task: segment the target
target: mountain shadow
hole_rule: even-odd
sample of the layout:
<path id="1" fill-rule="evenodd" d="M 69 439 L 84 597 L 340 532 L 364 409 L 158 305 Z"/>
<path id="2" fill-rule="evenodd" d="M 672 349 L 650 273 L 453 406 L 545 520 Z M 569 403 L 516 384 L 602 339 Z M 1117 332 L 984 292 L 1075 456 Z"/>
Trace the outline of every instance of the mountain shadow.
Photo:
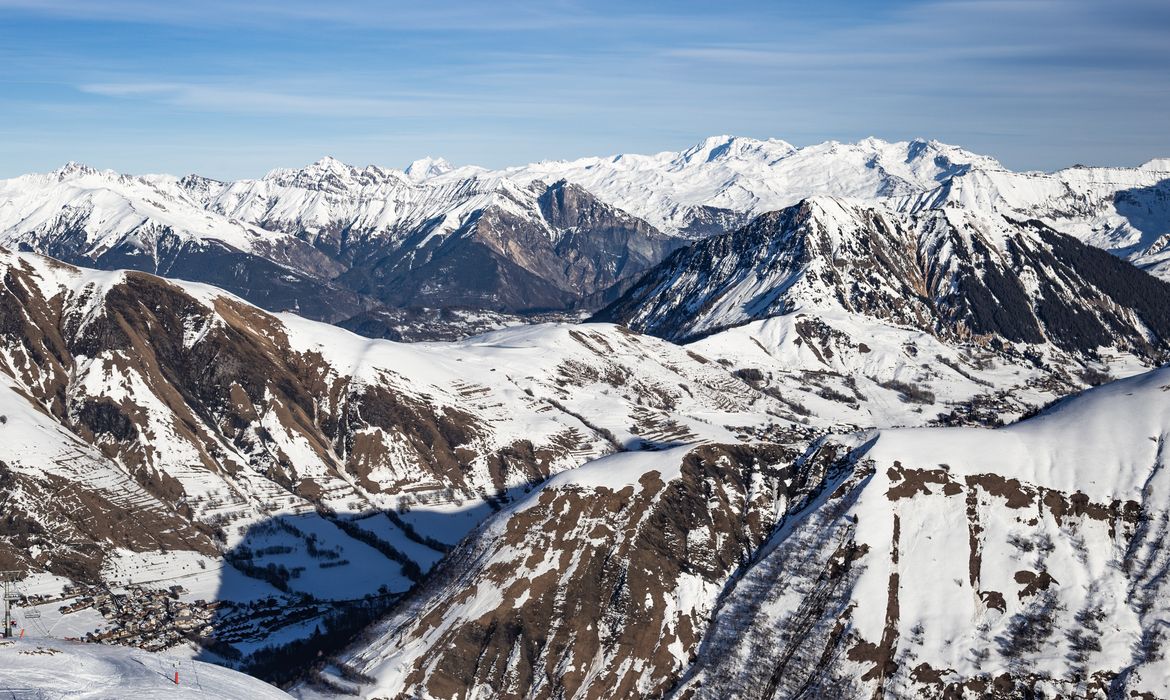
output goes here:
<path id="1" fill-rule="evenodd" d="M 1122 255 L 1145 251 L 1158 243 L 1160 239 L 1170 233 L 1170 177 L 1147 187 L 1134 188 L 1118 191 L 1113 198 L 1114 209 L 1135 229 L 1141 232 L 1140 241 L 1117 252 Z M 1169 243 L 1163 241 L 1163 248 Z"/>
<path id="2" fill-rule="evenodd" d="M 206 623 L 189 625 L 184 635 L 202 649 L 195 659 L 238 669 L 276 685 L 287 685 L 335 662 L 332 656 L 352 643 L 367 626 L 387 615 L 414 590 L 456 544 L 531 485 L 472 502 L 457 510 L 374 510 L 357 513 L 337 513 L 324 508 L 295 514 L 281 514 L 243 528 L 237 543 L 224 552 L 218 590 L 206 607 L 212 610 Z"/>

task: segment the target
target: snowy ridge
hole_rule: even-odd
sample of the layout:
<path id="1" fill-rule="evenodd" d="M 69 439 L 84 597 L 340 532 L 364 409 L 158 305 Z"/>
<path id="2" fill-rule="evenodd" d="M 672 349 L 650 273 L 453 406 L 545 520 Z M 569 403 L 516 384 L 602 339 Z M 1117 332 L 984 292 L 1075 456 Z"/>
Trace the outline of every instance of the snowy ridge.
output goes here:
<path id="1" fill-rule="evenodd" d="M 684 242 L 739 229 L 755 217 L 812 198 L 839 198 L 917 215 L 958 207 L 979 217 L 1042 221 L 1054 229 L 1118 254 L 1157 274 L 1165 273 L 1169 213 L 1161 159 L 1139 168 L 1072 168 L 1049 174 L 1008 172 L 993 159 L 935 141 L 888 142 L 872 138 L 851 145 L 834 142 L 798 147 L 776 139 L 713 136 L 682 151 L 543 162 L 495 170 L 467 166 L 455 168 L 439 158 L 423 157 L 403 170 L 375 166 L 354 167 L 329 156 L 300 169 L 278 168 L 261 179 L 221 182 L 198 176 L 123 176 L 72 163 L 48 175 L 25 176 L 0 183 L 0 244 L 43 252 L 69 261 L 109 269 L 128 267 L 222 286 L 270 310 L 295 309 L 308 316 L 378 332 L 379 323 L 362 323 L 361 315 L 383 308 L 458 308 L 514 314 L 601 308 L 653 264 Z M 575 204 L 559 216 L 548 205 L 572 187 Z"/>
<path id="2" fill-rule="evenodd" d="M 647 156 L 622 155 L 565 162 L 545 162 L 503 171 L 507 177 L 522 179 L 567 179 L 666 231 L 703 231 L 704 207 L 750 216 L 787 207 L 809 196 L 820 195 L 876 200 L 880 198 L 913 194 L 934 188 L 941 180 L 974 166 L 999 167 L 995 160 L 935 141 L 887 142 L 872 138 L 853 144 L 830 142 L 799 148 L 778 139 L 760 140 L 725 135 L 711 137 L 688 149 Z"/>
<path id="3" fill-rule="evenodd" d="M 905 200 L 900 206 L 905 209 L 960 207 L 969 211 L 1004 215 L 1020 220 L 1037 219 L 1057 230 L 1126 258 L 1155 274 L 1165 277 L 1170 256 L 1166 238 L 1170 231 L 1170 173 L 1165 170 L 1166 160 L 1154 160 L 1139 168 L 1071 168 L 1051 173 L 1024 173 L 978 168 L 954 177 L 934 191 Z"/>
<path id="4" fill-rule="evenodd" d="M 260 241 L 277 242 L 287 237 L 282 234 L 222 219 L 205 211 L 179 189 L 157 187 L 150 179 L 117 174 L 112 171 L 101 171 L 71 162 L 50 174 L 28 175 L 0 182 L 0 228 L 5 245 L 51 246 L 60 243 L 68 246 L 72 253 L 96 257 L 121 245 L 126 245 L 146 255 L 154 254 L 160 236 L 165 230 L 181 236 L 205 240 L 216 240 L 244 251 L 255 251 Z M 78 229 L 85 235 L 82 239 L 54 240 Z"/>
<path id="5" fill-rule="evenodd" d="M 494 205 L 519 214 L 534 209 L 535 191 L 510 182 L 483 180 L 473 177 L 432 184 L 406 177 L 400 172 L 371 166 L 361 169 L 326 158 L 300 170 L 276 170 L 259 180 L 244 180 L 227 183 L 205 202 L 207 209 L 228 217 L 251 222 L 271 230 L 311 234 L 314 242 L 343 228 L 352 230 L 354 235 L 395 238 L 429 223 L 427 237 L 419 245 L 424 245 L 430 236 L 443 236 L 461 227 L 472 213 Z"/>

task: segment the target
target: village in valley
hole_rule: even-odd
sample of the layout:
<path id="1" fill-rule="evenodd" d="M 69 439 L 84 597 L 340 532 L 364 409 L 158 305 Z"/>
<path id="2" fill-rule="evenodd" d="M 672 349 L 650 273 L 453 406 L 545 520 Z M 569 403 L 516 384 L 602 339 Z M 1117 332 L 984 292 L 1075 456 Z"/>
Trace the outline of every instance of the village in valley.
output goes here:
<path id="1" fill-rule="evenodd" d="M 108 622 L 108 626 L 86 632 L 84 641 L 132 646 L 151 651 L 159 651 L 172 648 L 187 640 L 205 639 L 212 635 L 215 612 L 223 604 L 219 601 L 185 600 L 180 598 L 188 592 L 180 585 L 173 585 L 168 588 L 154 588 L 132 585 L 118 593 L 104 586 L 77 585 L 66 587 L 56 601 L 45 596 L 31 596 L 20 599 L 19 607 L 40 606 L 64 600 L 66 604 L 58 607 L 57 611 L 64 616 L 92 609 Z"/>

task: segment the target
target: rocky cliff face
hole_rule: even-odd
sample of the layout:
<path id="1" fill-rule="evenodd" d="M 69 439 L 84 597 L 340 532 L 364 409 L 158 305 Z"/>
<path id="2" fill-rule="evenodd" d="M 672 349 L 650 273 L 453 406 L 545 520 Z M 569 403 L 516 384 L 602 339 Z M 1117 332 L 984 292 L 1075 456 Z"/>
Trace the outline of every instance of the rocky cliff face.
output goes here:
<path id="1" fill-rule="evenodd" d="M 460 307 L 503 312 L 544 312 L 567 308 L 626 279 L 636 276 L 681 244 L 658 232 L 646 223 L 605 205 L 578 187 L 563 182 L 508 192 L 506 198 L 473 211 L 459 228 L 444 234 L 434 221 L 407 237 L 396 250 L 369 246 L 342 279 L 352 287 L 391 306 Z"/>
<path id="2" fill-rule="evenodd" d="M 677 340 L 690 339 L 729 327 L 798 310 L 847 312 L 952 338 L 981 338 L 993 344 L 1053 345 L 1064 351 L 1092 357 L 1110 348 L 1157 360 L 1170 348 L 1170 331 L 1159 308 L 1170 300 L 1170 285 L 1036 221 L 1021 222 L 959 210 L 928 210 L 912 216 L 900 216 L 880 208 L 864 207 L 833 200 L 809 200 L 779 213 L 764 215 L 740 231 L 706 240 L 668 258 L 594 318 L 626 324 L 635 329 Z"/>
<path id="3" fill-rule="evenodd" d="M 713 445 L 611 456 L 557 478 L 499 517 L 442 568 L 425 594 L 373 632 L 361 650 L 345 662 L 379 683 L 362 692 L 398 697 L 512 694 L 527 697 L 627 697 L 664 695 L 693 659 L 725 580 L 748 562 L 784 512 L 801 507 L 821 485 L 827 460 L 821 452 L 807 456 L 779 444 L 747 446 Z"/>

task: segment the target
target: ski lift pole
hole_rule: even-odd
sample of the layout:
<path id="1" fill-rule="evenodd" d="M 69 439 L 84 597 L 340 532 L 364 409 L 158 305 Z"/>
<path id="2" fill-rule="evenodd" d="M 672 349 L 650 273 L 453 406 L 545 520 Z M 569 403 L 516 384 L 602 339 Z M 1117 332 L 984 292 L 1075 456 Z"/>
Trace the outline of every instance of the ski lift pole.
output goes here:
<path id="1" fill-rule="evenodd" d="M 15 623 L 12 617 L 11 604 L 17 598 L 13 590 L 13 586 L 21 572 L 17 571 L 0 571 L 0 582 L 2 582 L 3 592 L 3 630 L 2 634 L 4 638 L 11 638 L 13 635 L 13 630 Z"/>

